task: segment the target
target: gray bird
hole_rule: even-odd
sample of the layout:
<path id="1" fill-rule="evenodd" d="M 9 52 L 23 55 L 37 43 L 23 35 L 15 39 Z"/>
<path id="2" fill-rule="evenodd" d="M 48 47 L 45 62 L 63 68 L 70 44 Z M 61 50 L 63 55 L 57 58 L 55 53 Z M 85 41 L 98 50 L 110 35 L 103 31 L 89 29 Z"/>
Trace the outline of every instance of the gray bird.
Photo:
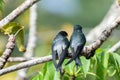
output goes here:
<path id="1" fill-rule="evenodd" d="M 80 60 L 79 57 L 84 46 L 86 42 L 86 39 L 84 33 L 82 31 L 82 27 L 79 25 L 75 25 L 74 28 L 74 30 L 70 39 L 70 48 L 72 53 L 72 57 L 66 64 L 66 65 L 70 63 L 74 60 L 75 60 L 76 66 L 78 70 L 78 66 L 82 65 Z"/>
<path id="2" fill-rule="evenodd" d="M 68 34 L 64 31 L 60 31 L 56 36 L 53 41 L 52 46 L 52 56 L 54 65 L 57 71 L 60 70 L 60 73 L 62 73 L 62 64 L 68 54 L 69 42 L 67 38 Z M 59 61 L 58 62 L 57 64 L 56 59 L 57 57 Z"/>

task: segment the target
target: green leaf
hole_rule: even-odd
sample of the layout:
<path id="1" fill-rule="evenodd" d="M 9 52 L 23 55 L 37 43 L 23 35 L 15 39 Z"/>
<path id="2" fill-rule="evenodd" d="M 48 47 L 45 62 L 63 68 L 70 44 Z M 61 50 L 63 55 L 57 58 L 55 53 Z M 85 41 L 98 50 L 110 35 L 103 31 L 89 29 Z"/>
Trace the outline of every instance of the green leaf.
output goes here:
<path id="1" fill-rule="evenodd" d="M 100 48 L 99 48 L 95 51 L 97 59 L 101 62 L 101 53 L 103 53 L 103 50 Z"/>
<path id="2" fill-rule="evenodd" d="M 42 69 L 43 77 L 43 79 L 47 71 L 47 63 L 45 63 Z"/>
<path id="3" fill-rule="evenodd" d="M 96 78 L 100 79 L 99 76 L 98 77 L 95 73 L 89 72 L 88 73 L 88 74 L 94 76 Z"/>
<path id="4" fill-rule="evenodd" d="M 84 56 L 80 57 L 82 64 L 82 68 L 85 78 L 89 70 L 90 66 L 90 60 L 88 60 L 84 57 L 82 57 Z"/>
<path id="5" fill-rule="evenodd" d="M 100 53 L 104 51 L 100 48 L 99 48 L 95 51 L 97 55 L 98 54 L 102 54 Z"/>
<path id="6" fill-rule="evenodd" d="M 1 12 L 3 9 L 3 5 L 4 1 L 2 0 L 0 0 L 0 8 Z"/>
<path id="7" fill-rule="evenodd" d="M 16 36 L 16 40 L 17 46 L 20 52 L 25 52 L 26 50 L 26 48 L 24 46 L 24 29 L 23 29 L 21 30 L 20 30 Z"/>
<path id="8" fill-rule="evenodd" d="M 75 77 L 75 80 L 86 80 L 86 78 L 81 75 L 77 75 L 79 76 Z M 70 79 L 69 78 L 69 80 L 70 80 Z"/>
<path id="9" fill-rule="evenodd" d="M 39 80 L 43 80 L 43 73 L 41 72 L 39 72 Z"/>
<path id="10" fill-rule="evenodd" d="M 109 53 L 109 63 L 115 66 L 117 64 L 115 59 L 113 55 L 114 54 Z"/>
<path id="11" fill-rule="evenodd" d="M 113 60 L 114 61 L 110 61 L 114 63 L 113 65 L 114 65 L 117 72 L 118 73 L 120 73 L 120 55 L 116 53 L 111 53 L 111 57 Z M 120 74 L 117 75 L 120 76 Z"/>
<path id="12" fill-rule="evenodd" d="M 101 55 L 101 62 L 103 66 L 103 67 L 107 69 L 108 65 L 109 57 L 109 53 L 102 52 Z"/>
<path id="13" fill-rule="evenodd" d="M 55 71 L 56 71 L 52 61 L 51 61 L 47 63 L 47 72 L 49 76 L 49 78 L 50 80 L 54 79 L 54 77 Z M 52 72 L 51 73 L 51 71 L 52 71 Z"/>
<path id="14" fill-rule="evenodd" d="M 19 29 L 23 28 L 21 25 L 15 22 L 11 22 L 2 27 L 1 32 L 3 32 L 5 34 L 10 35 L 11 34 L 15 34 Z"/>
<path id="15" fill-rule="evenodd" d="M 96 73 L 98 77 L 99 75 L 100 79 L 98 78 L 95 79 L 97 80 L 101 80 L 99 79 L 104 80 L 105 80 L 105 78 L 107 75 L 107 71 L 109 58 L 109 53 L 106 53 L 105 49 L 104 52 L 102 49 L 98 51 L 96 51 L 97 55 L 96 53 L 97 60 Z M 99 53 L 99 54 L 98 55 L 98 53 Z"/>
<path id="16" fill-rule="evenodd" d="M 71 77 L 66 74 L 64 74 L 64 77 L 63 75 L 62 80 L 69 80 L 69 77 Z"/>
<path id="17" fill-rule="evenodd" d="M 96 71 L 96 73 L 99 78 L 96 78 L 96 80 L 105 80 L 105 78 L 107 74 L 107 69 L 108 65 L 109 55 L 110 54 L 106 53 L 101 49 L 97 54 L 96 56 L 97 60 Z M 101 53 L 100 54 L 100 52 L 101 52 Z M 99 54 L 98 55 L 98 53 L 99 53 Z"/>
<path id="18" fill-rule="evenodd" d="M 44 80 L 50 80 L 49 76 L 50 76 L 48 72 L 44 75 Z"/>
<path id="19" fill-rule="evenodd" d="M 46 63 L 45 64 L 42 71 L 43 73 L 43 79 L 46 80 L 44 79 L 49 80 L 49 75 L 46 74 L 48 73 L 47 70 L 48 62 Z"/>
<path id="20" fill-rule="evenodd" d="M 96 74 L 97 74 L 97 76 L 99 76 L 99 78 L 96 78 L 96 80 L 105 80 L 105 76 L 106 76 L 106 70 L 102 64 L 99 59 L 97 59 L 97 65 L 96 65 Z M 100 79 L 99 78 L 100 78 Z"/>
<path id="21" fill-rule="evenodd" d="M 119 69 L 120 67 L 120 55 L 116 53 L 112 53 L 112 54 L 114 58 L 117 62 Z"/>
<path id="22" fill-rule="evenodd" d="M 60 73 L 59 72 L 55 72 L 54 77 L 52 80 L 60 80 Z"/>
<path id="23" fill-rule="evenodd" d="M 65 70 L 68 75 L 74 75 L 74 71 L 75 65 L 74 61 L 72 62 L 66 66 L 65 65 Z M 67 60 L 65 60 L 65 63 L 69 61 Z"/>
<path id="24" fill-rule="evenodd" d="M 43 80 L 60 80 L 60 73 L 56 71 L 56 70 L 54 66 L 52 61 L 46 63 L 45 64 L 42 70 L 43 74 Z"/>
<path id="25" fill-rule="evenodd" d="M 114 66 L 110 66 L 107 71 L 109 76 L 111 77 L 115 75 L 116 71 L 115 67 Z"/>
<path id="26" fill-rule="evenodd" d="M 56 71 L 52 61 L 51 61 L 49 62 L 48 62 L 44 65 L 43 70 L 44 80 L 52 80 L 59 75 L 56 74 L 55 76 L 55 71 Z"/>
<path id="27" fill-rule="evenodd" d="M 17 46 L 20 52 L 25 52 L 26 50 L 24 46 L 24 27 L 19 24 L 15 22 L 11 22 L 6 25 L 2 27 L 1 32 L 3 32 L 5 34 L 9 35 L 14 34 L 16 36 L 16 40 Z"/>

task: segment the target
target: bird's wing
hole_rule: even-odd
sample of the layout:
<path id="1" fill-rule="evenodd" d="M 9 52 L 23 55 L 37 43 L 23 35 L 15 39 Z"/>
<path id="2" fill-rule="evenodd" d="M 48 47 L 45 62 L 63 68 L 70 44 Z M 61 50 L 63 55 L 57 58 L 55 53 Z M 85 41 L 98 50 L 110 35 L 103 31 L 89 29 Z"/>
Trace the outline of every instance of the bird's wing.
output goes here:
<path id="1" fill-rule="evenodd" d="M 77 52 L 74 54 L 73 54 L 72 58 L 64 65 L 67 65 L 77 58 L 82 50 L 83 49 L 83 45 L 79 45 L 77 48 Z"/>
<path id="2" fill-rule="evenodd" d="M 60 59 L 56 68 L 58 69 L 56 70 L 60 70 L 61 68 L 61 66 L 64 60 L 67 55 L 68 52 L 67 49 L 63 49 L 61 55 L 60 54 Z"/>
<path id="3" fill-rule="evenodd" d="M 52 57 L 55 68 L 57 67 L 56 59 L 57 57 L 57 51 L 52 51 Z"/>

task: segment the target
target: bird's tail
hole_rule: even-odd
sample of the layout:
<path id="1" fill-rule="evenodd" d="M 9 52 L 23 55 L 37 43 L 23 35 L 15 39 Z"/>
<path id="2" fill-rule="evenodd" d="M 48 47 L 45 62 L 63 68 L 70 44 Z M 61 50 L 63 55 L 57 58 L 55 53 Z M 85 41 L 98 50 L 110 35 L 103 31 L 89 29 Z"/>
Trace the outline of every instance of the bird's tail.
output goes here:
<path id="1" fill-rule="evenodd" d="M 77 50 L 76 55 L 75 53 L 72 57 L 65 65 L 67 65 L 77 58 L 78 57 L 79 57 L 79 53 L 82 53 L 81 52 L 83 48 L 84 47 L 79 46 L 79 48 L 78 46 L 79 52 Z M 78 59 L 79 59 L 80 58 L 78 58 Z M 77 59 L 77 61 L 78 61 L 78 60 Z"/>
<path id="2" fill-rule="evenodd" d="M 73 58 L 69 60 L 65 65 L 67 65 L 71 63 L 74 59 Z"/>
<path id="3" fill-rule="evenodd" d="M 75 60 L 76 68 L 78 71 L 78 66 L 82 66 L 81 60 L 80 60 L 78 56 Z"/>
<path id="4" fill-rule="evenodd" d="M 67 65 L 71 63 L 72 61 L 76 59 L 77 55 L 76 54 L 64 65 Z"/>
<path id="5" fill-rule="evenodd" d="M 56 67 L 56 71 L 57 71 L 61 70 L 61 67 Z"/>
<path id="6" fill-rule="evenodd" d="M 62 67 L 56 67 L 56 71 L 60 71 L 60 75 L 62 75 L 63 74 L 62 69 Z"/>
<path id="7" fill-rule="evenodd" d="M 70 64 L 74 59 L 75 61 L 75 56 L 73 55 L 71 59 L 64 65 L 66 65 Z M 74 50 L 72 54 L 76 54 L 74 52 Z"/>
<path id="8" fill-rule="evenodd" d="M 62 64 L 65 58 L 65 57 L 64 53 L 60 58 L 60 59 L 56 67 L 56 71 L 60 71 L 61 74 L 62 68 Z"/>

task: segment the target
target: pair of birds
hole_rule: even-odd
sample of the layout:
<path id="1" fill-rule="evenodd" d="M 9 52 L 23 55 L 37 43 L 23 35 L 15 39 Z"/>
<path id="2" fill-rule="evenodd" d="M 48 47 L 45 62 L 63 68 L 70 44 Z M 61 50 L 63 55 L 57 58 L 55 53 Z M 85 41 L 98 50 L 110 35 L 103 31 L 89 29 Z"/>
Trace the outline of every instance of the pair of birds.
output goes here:
<path id="1" fill-rule="evenodd" d="M 70 63 L 74 60 L 75 60 L 76 67 L 78 68 L 79 64 L 80 66 L 81 64 L 79 57 L 84 46 L 86 42 L 86 39 L 84 33 L 82 31 L 82 27 L 79 25 L 75 25 L 74 28 L 71 38 L 70 39 L 70 43 L 67 38 L 68 34 L 64 31 L 60 31 L 56 36 L 53 41 L 52 46 L 52 56 L 54 65 L 57 71 L 60 70 L 60 73 L 62 73 L 62 64 L 65 59 L 68 55 L 68 51 L 69 45 L 72 53 L 72 56 L 70 60 L 66 63 L 66 65 Z M 58 60 L 58 64 L 56 61 L 57 57 L 59 61 Z"/>

